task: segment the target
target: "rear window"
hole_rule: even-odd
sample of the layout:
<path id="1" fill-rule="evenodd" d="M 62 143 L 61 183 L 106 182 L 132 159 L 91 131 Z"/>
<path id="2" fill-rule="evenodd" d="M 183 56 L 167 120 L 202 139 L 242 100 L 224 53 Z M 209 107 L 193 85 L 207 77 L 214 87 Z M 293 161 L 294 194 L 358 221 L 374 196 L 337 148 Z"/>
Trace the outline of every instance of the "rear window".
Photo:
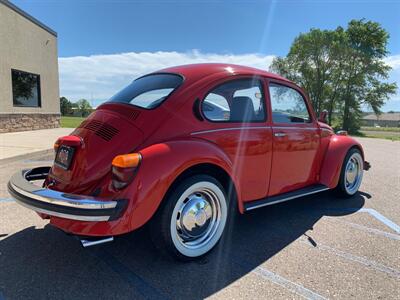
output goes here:
<path id="1" fill-rule="evenodd" d="M 183 79 L 181 76 L 174 74 L 155 74 L 142 77 L 135 80 L 129 85 L 112 97 L 108 102 L 113 102 L 130 104 L 147 109 L 151 109 L 157 107 L 182 83 Z"/>

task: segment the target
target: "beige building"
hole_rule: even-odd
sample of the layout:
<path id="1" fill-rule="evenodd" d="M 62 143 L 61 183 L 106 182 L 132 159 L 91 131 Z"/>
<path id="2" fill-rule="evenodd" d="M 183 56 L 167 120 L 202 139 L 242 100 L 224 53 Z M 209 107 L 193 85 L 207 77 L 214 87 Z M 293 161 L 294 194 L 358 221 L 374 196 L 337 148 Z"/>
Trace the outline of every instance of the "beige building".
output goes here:
<path id="1" fill-rule="evenodd" d="M 365 126 L 370 126 L 391 127 L 400 127 L 400 113 L 398 112 L 392 112 L 390 113 L 383 113 L 379 115 L 371 114 L 367 115 L 362 118 L 362 125 Z"/>
<path id="2" fill-rule="evenodd" d="M 57 34 L 52 30 L 8 1 L 0 0 L 0 132 L 6 132 L 60 127 L 59 87 L 57 41 Z"/>

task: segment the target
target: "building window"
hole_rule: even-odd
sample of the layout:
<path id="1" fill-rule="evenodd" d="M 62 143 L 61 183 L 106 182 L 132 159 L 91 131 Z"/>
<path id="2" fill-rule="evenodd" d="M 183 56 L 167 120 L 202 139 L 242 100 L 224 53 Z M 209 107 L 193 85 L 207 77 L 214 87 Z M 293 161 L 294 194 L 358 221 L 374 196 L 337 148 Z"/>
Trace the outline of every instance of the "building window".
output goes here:
<path id="1" fill-rule="evenodd" d="M 14 106 L 23 107 L 41 107 L 40 82 L 40 77 L 39 75 L 21 71 L 12 69 L 11 71 L 12 75 L 12 81 L 13 103 Z"/>

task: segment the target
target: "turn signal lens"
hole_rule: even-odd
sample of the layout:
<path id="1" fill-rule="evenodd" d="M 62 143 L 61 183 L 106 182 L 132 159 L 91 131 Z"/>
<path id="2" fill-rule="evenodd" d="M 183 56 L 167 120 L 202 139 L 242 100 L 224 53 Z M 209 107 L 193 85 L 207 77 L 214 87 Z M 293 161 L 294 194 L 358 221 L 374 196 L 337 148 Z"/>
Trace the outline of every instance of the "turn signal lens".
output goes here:
<path id="1" fill-rule="evenodd" d="M 344 130 L 341 130 L 337 132 L 337 135 L 347 136 L 348 134 L 348 132 Z"/>
<path id="2" fill-rule="evenodd" d="M 55 142 L 53 147 L 56 154 L 57 154 L 57 152 L 60 146 L 60 139 L 56 139 L 58 140 Z"/>
<path id="3" fill-rule="evenodd" d="M 112 162 L 113 167 L 126 168 L 138 167 L 140 163 L 141 159 L 141 155 L 138 153 L 130 153 L 132 154 L 119 155 L 114 158 Z"/>
<path id="4" fill-rule="evenodd" d="M 136 173 L 137 169 L 140 164 L 141 160 L 141 155 L 138 153 L 130 153 L 132 154 L 119 155 L 114 158 L 112 162 L 112 184 L 115 189 L 119 190 L 125 188 L 128 184 L 132 182 Z"/>

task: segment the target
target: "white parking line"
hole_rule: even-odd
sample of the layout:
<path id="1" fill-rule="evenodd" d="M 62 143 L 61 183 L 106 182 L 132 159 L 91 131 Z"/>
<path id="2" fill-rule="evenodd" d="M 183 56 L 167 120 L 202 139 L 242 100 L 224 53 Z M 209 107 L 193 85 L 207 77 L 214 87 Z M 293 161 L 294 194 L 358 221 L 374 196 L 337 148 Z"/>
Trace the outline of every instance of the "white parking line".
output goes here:
<path id="1" fill-rule="evenodd" d="M 384 216 L 377 211 L 373 209 L 369 208 L 345 208 L 341 209 L 333 209 L 334 211 L 349 212 L 353 212 L 355 213 L 360 212 L 364 212 L 368 213 L 379 221 L 381 222 L 393 230 L 397 233 L 400 233 L 400 226 L 395 223 Z"/>
<path id="2" fill-rule="evenodd" d="M 262 267 L 258 267 L 252 271 L 254 272 L 254 273 L 270 281 L 283 287 L 288 290 L 297 294 L 307 299 L 317 300 L 328 299 L 306 288 L 299 284 L 293 282 L 264 268 Z"/>
<path id="3" fill-rule="evenodd" d="M 322 244 L 318 242 L 316 247 L 310 244 L 310 242 L 306 240 L 302 239 L 301 242 L 310 246 L 311 247 L 319 249 L 325 251 L 329 252 L 335 255 L 346 259 L 351 261 L 356 262 L 381 272 L 387 273 L 387 274 L 397 278 L 399 279 L 400 277 L 400 271 L 382 264 L 366 258 L 364 257 L 357 256 L 347 252 Z"/>
<path id="4" fill-rule="evenodd" d="M 379 230 L 375 228 L 372 228 L 362 225 L 346 221 L 344 220 L 336 219 L 333 221 L 342 223 L 354 228 L 357 229 L 371 233 L 377 235 L 383 236 L 390 239 L 396 240 L 400 240 L 400 235 L 391 233 L 385 231 Z"/>
<path id="5" fill-rule="evenodd" d="M 373 216 L 377 219 L 383 223 L 387 226 L 394 230 L 396 233 L 400 233 L 400 226 L 395 223 L 384 216 L 375 210 L 373 209 L 367 208 L 363 208 L 359 210 L 365 212 L 366 212 Z"/>

